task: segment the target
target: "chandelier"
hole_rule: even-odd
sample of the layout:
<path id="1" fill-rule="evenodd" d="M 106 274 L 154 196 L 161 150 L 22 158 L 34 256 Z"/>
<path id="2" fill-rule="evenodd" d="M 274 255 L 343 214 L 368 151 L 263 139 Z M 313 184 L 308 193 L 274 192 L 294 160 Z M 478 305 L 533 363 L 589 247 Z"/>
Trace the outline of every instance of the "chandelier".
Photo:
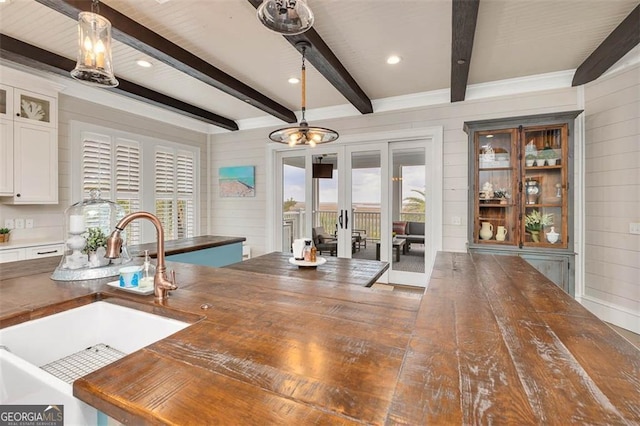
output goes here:
<path id="1" fill-rule="evenodd" d="M 304 0 L 264 0 L 257 10 L 257 16 L 260 22 L 270 30 L 280 34 L 289 35 L 294 35 L 302 33 L 310 29 L 314 21 L 314 15 Z"/>
<path id="2" fill-rule="evenodd" d="M 336 131 L 326 128 L 309 126 L 305 118 L 306 106 L 306 76 L 305 57 L 306 49 L 311 46 L 308 42 L 302 41 L 295 44 L 301 50 L 302 54 L 301 81 L 302 103 L 301 110 L 302 118 L 298 126 L 284 128 L 273 131 L 269 136 L 272 141 L 280 143 L 287 144 L 292 147 L 299 145 L 307 145 L 314 147 L 318 144 L 332 142 L 338 139 L 339 135 Z"/>
<path id="3" fill-rule="evenodd" d="M 92 0 L 91 12 L 80 12 L 78 20 L 78 53 L 76 66 L 71 72 L 72 77 L 84 83 L 95 86 L 104 87 L 115 87 L 119 84 L 114 75 L 112 67 L 111 42 L 111 23 L 105 18 L 99 15 L 99 0 Z"/>

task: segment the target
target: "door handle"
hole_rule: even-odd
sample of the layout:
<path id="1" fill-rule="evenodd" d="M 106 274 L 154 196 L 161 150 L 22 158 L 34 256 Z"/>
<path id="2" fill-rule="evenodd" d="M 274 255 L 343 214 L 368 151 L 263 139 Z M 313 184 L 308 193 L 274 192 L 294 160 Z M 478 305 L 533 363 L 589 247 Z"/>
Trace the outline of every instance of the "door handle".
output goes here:
<path id="1" fill-rule="evenodd" d="M 348 227 L 348 211 L 346 210 L 344 210 L 345 216 L 345 229 L 349 228 Z"/>
<path id="2" fill-rule="evenodd" d="M 341 210 L 339 217 L 339 221 L 340 229 L 344 229 L 343 224 L 343 210 Z"/>

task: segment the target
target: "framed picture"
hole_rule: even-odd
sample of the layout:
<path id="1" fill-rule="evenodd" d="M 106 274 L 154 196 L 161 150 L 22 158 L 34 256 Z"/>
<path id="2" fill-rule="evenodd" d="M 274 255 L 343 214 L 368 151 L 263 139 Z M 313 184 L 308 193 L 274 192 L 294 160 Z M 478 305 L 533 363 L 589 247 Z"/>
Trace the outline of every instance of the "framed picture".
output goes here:
<path id="1" fill-rule="evenodd" d="M 251 197 L 255 196 L 255 166 L 235 166 L 233 167 L 223 167 L 219 168 L 219 193 L 220 197 Z"/>

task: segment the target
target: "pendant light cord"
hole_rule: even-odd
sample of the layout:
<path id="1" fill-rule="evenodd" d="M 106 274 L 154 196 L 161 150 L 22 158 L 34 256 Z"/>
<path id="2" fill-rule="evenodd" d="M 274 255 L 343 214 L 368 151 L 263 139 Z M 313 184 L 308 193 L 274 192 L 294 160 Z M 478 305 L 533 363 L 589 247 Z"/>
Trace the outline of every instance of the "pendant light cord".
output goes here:
<path id="1" fill-rule="evenodd" d="M 301 80 L 301 87 L 302 91 L 301 96 L 301 102 L 302 122 L 305 122 L 306 100 L 306 71 L 305 58 L 306 46 L 302 46 L 302 57 Z"/>

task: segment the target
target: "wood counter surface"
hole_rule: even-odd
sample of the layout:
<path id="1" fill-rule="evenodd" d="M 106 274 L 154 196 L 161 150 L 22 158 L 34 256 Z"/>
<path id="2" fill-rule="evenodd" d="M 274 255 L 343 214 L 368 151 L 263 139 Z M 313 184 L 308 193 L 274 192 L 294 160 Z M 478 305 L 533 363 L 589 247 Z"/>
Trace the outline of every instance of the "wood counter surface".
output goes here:
<path id="1" fill-rule="evenodd" d="M 215 236 L 206 235 L 165 241 L 165 252 L 166 256 L 184 253 L 231 244 L 244 242 L 247 238 L 241 237 Z M 157 247 L 155 242 L 151 243 L 128 246 L 130 256 L 144 256 L 144 251 L 149 250 L 150 255 L 155 258 L 157 254 Z"/>
<path id="2" fill-rule="evenodd" d="M 54 283 L 45 273 L 0 281 L 0 322 L 3 326 L 46 313 L 49 305 L 53 311 L 101 297 L 119 303 L 144 303 L 148 309 L 181 315 L 193 325 L 74 382 L 74 395 L 124 424 L 281 424 L 640 424 L 640 354 L 638 350 L 518 257 L 439 253 L 427 292 L 424 296 L 300 278 L 175 263 L 180 286 L 161 307 L 153 302 L 153 296 L 140 296 L 110 289 L 100 282 Z"/>
<path id="3" fill-rule="evenodd" d="M 270 275 L 283 276 L 314 280 L 326 282 L 347 283 L 370 287 L 378 280 L 389 267 L 387 262 L 364 260 L 357 260 L 333 257 L 324 257 L 327 262 L 317 267 L 301 267 L 294 265 L 289 262 L 291 255 L 279 252 L 273 252 L 223 267 L 227 269 L 260 273 Z"/>

